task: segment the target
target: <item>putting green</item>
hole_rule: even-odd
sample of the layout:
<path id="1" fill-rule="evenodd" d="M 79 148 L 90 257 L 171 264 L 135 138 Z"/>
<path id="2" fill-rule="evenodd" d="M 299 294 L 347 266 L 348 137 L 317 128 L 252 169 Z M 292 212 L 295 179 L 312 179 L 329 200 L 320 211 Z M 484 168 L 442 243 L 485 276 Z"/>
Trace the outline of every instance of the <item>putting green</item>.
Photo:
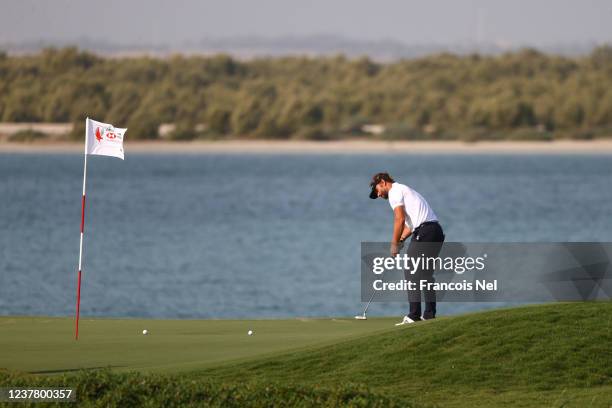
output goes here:
<path id="1" fill-rule="evenodd" d="M 365 321 L 347 319 L 236 320 L 162 320 L 80 319 L 80 340 L 74 341 L 74 320 L 69 318 L 29 317 L 0 317 L 0 368 L 36 373 L 51 373 L 105 367 L 121 370 L 161 371 L 174 372 L 204 368 L 232 362 L 238 362 L 286 351 L 306 349 L 353 339 L 378 332 L 394 329 L 393 324 L 397 319 L 372 319 Z M 254 335 L 248 337 L 247 330 L 254 330 Z M 148 329 L 149 335 L 142 335 L 142 329 Z"/>
<path id="2" fill-rule="evenodd" d="M 612 379 L 610 345 L 612 302 L 576 302 L 526 306 L 441 318 L 408 326 L 394 327 L 395 319 L 389 318 L 358 321 L 351 319 L 234 320 L 144 320 L 88 319 L 82 321 L 80 341 L 73 340 L 73 319 L 0 317 L 0 368 L 9 368 L 7 372 L 0 371 L 1 386 L 43 387 L 72 385 L 78 390 L 79 401 L 88 406 L 241 406 L 287 406 L 289 401 L 307 406 L 433 406 L 456 407 L 612 407 Z M 80 369 L 87 371 L 54 375 L 24 375 L 15 371 L 50 374 Z M 113 370 L 89 370 L 109 366 Z M 250 328 L 256 333 L 252 336 L 246 335 Z M 141 335 L 145 328 L 151 333 L 146 336 Z"/>

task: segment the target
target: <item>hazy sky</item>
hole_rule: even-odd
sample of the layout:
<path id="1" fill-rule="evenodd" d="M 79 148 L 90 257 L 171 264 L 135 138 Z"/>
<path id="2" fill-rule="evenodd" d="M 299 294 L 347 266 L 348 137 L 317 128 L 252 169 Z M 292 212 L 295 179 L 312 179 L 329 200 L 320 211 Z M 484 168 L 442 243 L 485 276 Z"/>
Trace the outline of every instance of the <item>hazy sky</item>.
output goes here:
<path id="1" fill-rule="evenodd" d="M 409 44 L 449 44 L 483 42 L 501 42 L 516 45 L 548 45 L 573 43 L 612 42 L 612 1 L 608 0 L 297 0 L 181 0 L 171 1 L 149 0 L 0 0 L 0 43 L 40 39 L 69 41 L 84 37 L 119 44 L 175 44 L 207 38 L 220 38 L 255 35 L 269 37 L 293 35 L 334 34 L 360 40 L 394 39 Z"/>

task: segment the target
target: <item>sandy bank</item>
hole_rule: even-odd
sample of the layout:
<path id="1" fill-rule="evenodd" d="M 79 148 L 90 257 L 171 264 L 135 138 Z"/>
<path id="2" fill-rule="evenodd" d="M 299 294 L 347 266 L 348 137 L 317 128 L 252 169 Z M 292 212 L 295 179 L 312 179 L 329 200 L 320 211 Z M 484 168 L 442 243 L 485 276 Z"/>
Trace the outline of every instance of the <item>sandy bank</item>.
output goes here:
<path id="1" fill-rule="evenodd" d="M 125 153 L 185 153 L 198 154 L 217 153 L 266 154 L 369 154 L 420 154 L 574 154 L 612 154 L 612 140 L 600 140 L 589 141 L 517 142 L 518 141 L 479 142 L 471 143 L 456 141 L 419 142 L 399 141 L 394 142 L 351 140 L 321 142 L 311 141 L 270 141 L 260 140 L 256 141 L 246 140 L 177 142 L 125 141 Z M 0 153 L 79 153 L 83 151 L 83 145 L 79 143 L 57 142 L 37 142 L 33 143 L 0 143 Z"/>

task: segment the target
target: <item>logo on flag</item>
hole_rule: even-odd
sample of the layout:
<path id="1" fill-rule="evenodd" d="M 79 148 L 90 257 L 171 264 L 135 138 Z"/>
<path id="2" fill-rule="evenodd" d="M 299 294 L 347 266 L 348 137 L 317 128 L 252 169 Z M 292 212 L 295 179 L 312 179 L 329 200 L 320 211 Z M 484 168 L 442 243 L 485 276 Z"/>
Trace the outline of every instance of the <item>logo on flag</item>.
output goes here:
<path id="1" fill-rule="evenodd" d="M 116 157 L 124 160 L 123 141 L 124 135 L 128 128 L 116 128 L 111 124 L 103 123 L 87 118 L 86 121 L 86 135 L 85 154 L 102 155 Z"/>

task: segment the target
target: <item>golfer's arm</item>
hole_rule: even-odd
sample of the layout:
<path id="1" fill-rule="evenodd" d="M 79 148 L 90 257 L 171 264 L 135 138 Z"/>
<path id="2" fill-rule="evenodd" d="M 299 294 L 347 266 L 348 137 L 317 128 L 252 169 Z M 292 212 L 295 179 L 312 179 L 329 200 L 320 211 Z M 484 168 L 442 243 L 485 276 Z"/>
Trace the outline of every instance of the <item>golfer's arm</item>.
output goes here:
<path id="1" fill-rule="evenodd" d="M 412 232 L 411 228 L 406 225 L 404 225 L 403 230 L 401 237 L 401 240 L 406 240 L 412 233 Z"/>
<path id="2" fill-rule="evenodd" d="M 392 243 L 397 243 L 400 241 L 405 225 L 405 215 L 403 206 L 399 206 L 394 209 L 394 226 L 393 230 Z"/>

